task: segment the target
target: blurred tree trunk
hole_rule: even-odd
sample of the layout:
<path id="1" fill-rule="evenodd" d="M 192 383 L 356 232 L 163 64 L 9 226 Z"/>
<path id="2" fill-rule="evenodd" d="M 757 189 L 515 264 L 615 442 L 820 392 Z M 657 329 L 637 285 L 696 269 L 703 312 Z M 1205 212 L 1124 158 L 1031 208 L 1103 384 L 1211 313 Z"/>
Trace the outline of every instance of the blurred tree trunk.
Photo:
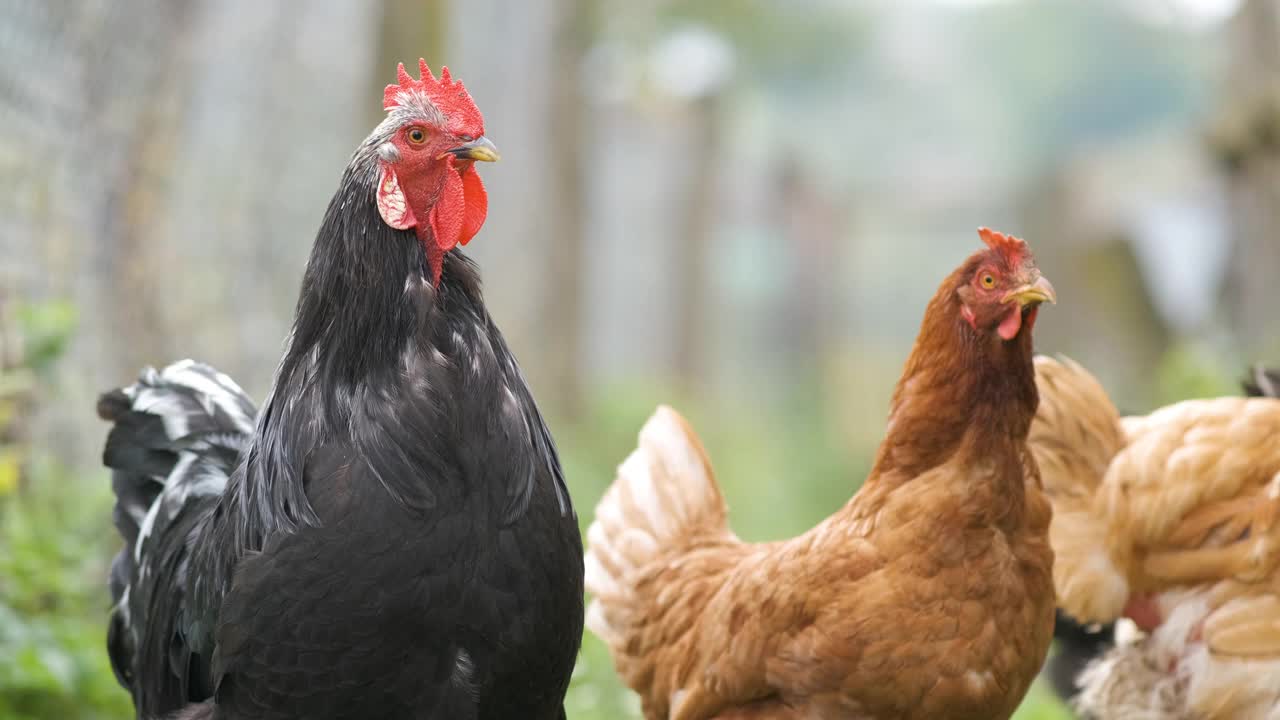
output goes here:
<path id="1" fill-rule="evenodd" d="M 159 47 L 160 57 L 149 57 L 150 72 L 142 84 L 147 96 L 119 98 L 114 101 L 129 108 L 133 121 L 117 123 L 113 129 L 118 146 L 125 148 L 119 170 L 106 183 L 101 229 L 97 239 L 101 261 L 101 298 L 109 319 L 111 355 L 114 362 L 112 377 L 129 377 L 143 364 L 164 363 L 171 359 L 170 334 L 159 284 L 166 272 L 163 232 L 159 225 L 184 104 L 188 84 L 191 2 L 164 3 L 159 10 L 131 5 L 115 6 L 107 26 L 115 31 L 101 33 L 98 43 L 117 43 L 127 36 L 136 18 L 129 17 L 134 12 L 153 12 L 166 41 Z M 103 115 L 102 106 L 113 104 L 112 98 L 93 99 L 98 90 L 88 86 L 86 112 Z M 110 68 L 96 68 L 87 74 L 93 80 L 110 75 Z"/>
<path id="2" fill-rule="evenodd" d="M 1039 266 L 1045 269 L 1063 303 L 1062 308 L 1048 308 L 1036 330 L 1036 350 L 1050 355 L 1072 347 L 1072 358 L 1094 371 L 1119 405 L 1130 408 L 1149 407 L 1156 395 L 1155 372 L 1174 339 L 1155 305 L 1130 242 L 1122 229 L 1112 225 L 1098 226 L 1080 222 L 1081 212 L 1074 183 L 1089 183 L 1089 175 L 1059 172 L 1031 189 L 1022 208 L 1026 237 L 1031 238 Z"/>
<path id="3" fill-rule="evenodd" d="M 845 328 L 839 310 L 842 255 L 848 240 L 849 200 L 835 201 L 792 155 L 790 150 L 784 148 L 774 171 L 775 189 L 787 268 L 776 336 L 786 344 L 786 354 L 783 358 L 793 380 L 797 382 L 819 381 L 836 339 L 834 335 L 837 328 Z"/>
<path id="4" fill-rule="evenodd" d="M 1233 55 L 1224 84 L 1226 94 L 1209 143 L 1227 172 L 1233 245 L 1228 281 L 1224 287 L 1225 302 L 1242 349 L 1259 361 L 1280 352 L 1280 312 L 1276 312 L 1275 272 L 1280 266 L 1280 0 L 1248 0 L 1232 23 Z"/>
<path id="5" fill-rule="evenodd" d="M 700 98 L 691 104 L 692 122 L 690 149 L 684 159 L 689 168 L 688 185 L 683 197 L 685 202 L 678 220 L 676 243 L 678 260 L 671 265 L 676 296 L 676 320 L 675 369 L 685 392 L 697 392 L 704 378 L 709 329 L 707 323 L 710 299 L 708 265 L 717 214 L 715 203 L 719 167 L 723 150 L 720 116 L 722 105 L 722 94 L 717 91 Z"/>
<path id="6" fill-rule="evenodd" d="M 449 0 L 384 0 L 377 50 L 376 61 L 373 65 L 372 85 L 379 90 L 394 81 L 396 65 L 401 62 L 416 77 L 418 59 L 425 59 L 435 74 L 439 74 L 440 66 L 449 64 L 445 61 L 448 50 L 449 14 Z M 371 127 L 381 121 L 386 114 L 379 105 L 370 103 Z"/>
<path id="7" fill-rule="evenodd" d="M 581 149 L 592 147 L 589 138 L 589 107 L 583 92 L 582 61 L 594 38 L 596 0 L 555 0 L 550 70 L 548 201 L 546 214 L 548 246 L 546 276 L 550 281 L 546 289 L 544 334 L 547 339 L 547 365 L 552 391 L 551 399 L 557 412 L 570 419 L 579 418 L 583 409 L 584 303 L 583 273 L 586 241 L 585 206 L 586 182 L 582 161 L 588 156 Z"/>

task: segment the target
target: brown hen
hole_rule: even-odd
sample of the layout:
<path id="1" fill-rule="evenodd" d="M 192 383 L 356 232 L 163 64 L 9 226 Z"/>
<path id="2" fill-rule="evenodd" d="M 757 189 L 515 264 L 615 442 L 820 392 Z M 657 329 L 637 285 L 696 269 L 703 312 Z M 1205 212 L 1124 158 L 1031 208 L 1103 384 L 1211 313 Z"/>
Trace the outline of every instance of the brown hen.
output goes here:
<path id="1" fill-rule="evenodd" d="M 866 485 L 843 508 L 797 539 L 770 543 L 745 543 L 733 534 L 708 460 L 693 430 L 673 410 L 661 406 L 640 432 L 640 441 L 600 504 L 588 535 L 587 586 L 594 596 L 587 625 L 609 645 L 623 680 L 639 693 L 647 719 L 855 718 L 860 720 L 944 718 L 992 720 L 1011 716 L 1044 660 L 1053 628 L 1052 554 L 1047 536 L 1051 512 L 1025 441 L 1037 404 L 1031 336 L 1039 304 L 1054 297 L 1022 241 L 983 229 L 980 233 L 987 245 L 947 278 L 927 307 L 921 330 L 893 398 L 887 432 Z"/>

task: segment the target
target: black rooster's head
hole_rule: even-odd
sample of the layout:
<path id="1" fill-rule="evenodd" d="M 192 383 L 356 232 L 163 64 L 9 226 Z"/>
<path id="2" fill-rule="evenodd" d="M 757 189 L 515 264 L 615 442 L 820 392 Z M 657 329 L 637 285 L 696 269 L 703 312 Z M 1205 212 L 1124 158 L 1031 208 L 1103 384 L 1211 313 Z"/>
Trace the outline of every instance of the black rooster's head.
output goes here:
<path id="1" fill-rule="evenodd" d="M 500 159 L 495 147 L 484 135 L 483 117 L 462 83 L 452 79 L 447 68 L 442 68 L 440 80 L 435 78 L 424 61 L 420 60 L 421 79 L 415 81 L 400 64 L 397 84 L 386 86 L 383 105 L 389 114 L 362 146 L 376 155 L 377 173 L 376 201 L 381 218 L 394 229 L 415 229 L 438 278 L 441 256 L 459 244 L 465 244 L 481 229 L 487 214 L 487 194 L 473 163 L 477 161 L 491 162 Z"/>

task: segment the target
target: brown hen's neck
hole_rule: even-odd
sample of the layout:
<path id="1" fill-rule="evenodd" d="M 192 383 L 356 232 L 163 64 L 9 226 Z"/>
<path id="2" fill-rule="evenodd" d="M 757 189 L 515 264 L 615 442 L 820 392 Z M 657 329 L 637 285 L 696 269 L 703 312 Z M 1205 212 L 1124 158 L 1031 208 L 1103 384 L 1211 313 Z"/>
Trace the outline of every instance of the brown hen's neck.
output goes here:
<path id="1" fill-rule="evenodd" d="M 1039 402 L 1033 373 L 1031 329 L 1026 327 L 1012 340 L 1003 342 L 993 330 L 974 329 L 962 316 L 957 290 L 967 276 L 967 266 L 947 279 L 927 307 L 921 329 L 893 396 L 887 434 L 881 445 L 869 483 L 903 483 L 945 462 L 953 460 L 1020 464 L 1030 425 Z M 996 472 L 994 482 L 1017 487 L 1002 487 L 995 490 L 1021 493 L 1022 473 Z"/>

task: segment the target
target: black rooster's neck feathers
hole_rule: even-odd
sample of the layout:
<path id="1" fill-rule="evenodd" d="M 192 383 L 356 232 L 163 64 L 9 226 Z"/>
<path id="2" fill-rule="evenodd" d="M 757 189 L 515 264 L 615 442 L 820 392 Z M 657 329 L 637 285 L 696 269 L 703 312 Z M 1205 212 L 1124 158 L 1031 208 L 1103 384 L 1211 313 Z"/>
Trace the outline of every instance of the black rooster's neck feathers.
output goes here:
<path id="1" fill-rule="evenodd" d="M 390 369 L 398 363 L 406 342 L 428 328 L 439 305 L 461 307 L 472 312 L 483 312 L 479 280 L 474 264 L 456 251 L 445 256 L 440 287 L 434 288 L 424 279 L 432 276 L 423 247 L 414 231 L 392 229 L 381 219 L 374 201 L 374 171 L 358 161 L 349 167 L 325 214 L 304 275 L 288 350 L 280 370 L 281 379 L 310 364 L 322 368 L 331 381 L 349 383 Z"/>

